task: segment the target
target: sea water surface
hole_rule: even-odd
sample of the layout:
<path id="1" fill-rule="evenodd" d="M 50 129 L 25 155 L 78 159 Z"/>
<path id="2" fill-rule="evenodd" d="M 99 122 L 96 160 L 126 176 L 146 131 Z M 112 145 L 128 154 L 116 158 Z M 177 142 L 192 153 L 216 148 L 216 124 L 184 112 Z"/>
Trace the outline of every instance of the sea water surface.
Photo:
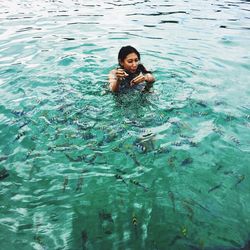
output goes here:
<path id="1" fill-rule="evenodd" d="M 31 0 L 5 0 L 0 2 L 0 249 L 6 250 L 53 249 L 129 249 L 245 249 L 250 237 L 250 55 L 250 1 L 236 0 L 188 0 L 184 1 L 120 0 L 71 0 Z M 107 76 L 109 71 L 117 66 L 117 56 L 120 46 L 133 45 L 141 52 L 142 62 L 157 77 L 152 93 L 143 94 L 138 92 L 120 95 L 112 95 L 107 88 Z"/>

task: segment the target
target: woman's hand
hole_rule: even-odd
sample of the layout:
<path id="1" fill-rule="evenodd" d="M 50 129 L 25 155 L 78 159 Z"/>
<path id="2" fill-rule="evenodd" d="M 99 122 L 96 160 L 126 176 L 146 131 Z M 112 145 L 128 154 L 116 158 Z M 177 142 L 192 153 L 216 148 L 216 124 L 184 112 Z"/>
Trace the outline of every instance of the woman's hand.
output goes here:
<path id="1" fill-rule="evenodd" d="M 130 85 L 131 86 L 133 86 L 143 82 L 147 80 L 146 79 L 145 75 L 141 74 L 138 75 L 138 76 L 131 80 Z"/>
<path id="2" fill-rule="evenodd" d="M 150 84 L 154 83 L 155 81 L 155 79 L 152 74 L 148 73 L 144 75 L 141 72 L 140 75 L 136 77 L 130 82 L 130 86 L 132 86 L 140 83 L 145 81 Z"/>
<path id="3" fill-rule="evenodd" d="M 148 82 L 149 80 L 149 74 L 142 75 L 144 74 L 140 73 L 140 75 L 139 75 L 133 79 L 130 83 L 130 86 L 133 86 L 140 83 L 145 81 Z"/>
<path id="4" fill-rule="evenodd" d="M 129 75 L 122 69 L 117 69 L 115 73 L 116 77 L 118 80 L 122 80 Z"/>

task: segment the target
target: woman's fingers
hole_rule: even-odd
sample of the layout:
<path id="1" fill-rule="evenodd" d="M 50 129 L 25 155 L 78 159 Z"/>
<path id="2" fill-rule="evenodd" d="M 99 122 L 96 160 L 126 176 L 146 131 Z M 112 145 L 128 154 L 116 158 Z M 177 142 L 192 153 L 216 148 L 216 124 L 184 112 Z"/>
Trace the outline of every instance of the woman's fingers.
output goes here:
<path id="1" fill-rule="evenodd" d="M 116 74 L 117 77 L 119 78 L 123 78 L 129 75 L 122 69 L 117 69 Z"/>
<path id="2" fill-rule="evenodd" d="M 134 84 L 138 84 L 144 81 L 145 81 L 145 77 L 142 75 L 140 75 L 136 77 L 131 81 L 131 86 L 136 85 Z"/>

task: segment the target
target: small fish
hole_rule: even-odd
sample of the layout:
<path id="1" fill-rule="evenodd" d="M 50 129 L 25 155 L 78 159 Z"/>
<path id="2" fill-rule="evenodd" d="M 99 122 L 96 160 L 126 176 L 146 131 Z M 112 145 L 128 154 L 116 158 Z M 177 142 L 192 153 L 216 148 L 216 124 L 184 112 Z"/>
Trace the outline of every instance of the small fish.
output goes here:
<path id="1" fill-rule="evenodd" d="M 0 158 L 0 162 L 5 160 L 9 158 L 6 156 L 1 156 Z"/>
<path id="2" fill-rule="evenodd" d="M 178 141 L 174 142 L 172 142 L 171 145 L 176 146 L 177 146 L 177 147 L 182 145 L 182 142 Z"/>
<path id="3" fill-rule="evenodd" d="M 18 134 L 14 141 L 17 141 L 18 140 L 26 134 L 26 132 L 24 131 L 19 133 Z"/>
<path id="4" fill-rule="evenodd" d="M 216 170 L 218 171 L 223 168 L 223 165 L 221 164 L 216 164 Z"/>
<path id="5" fill-rule="evenodd" d="M 223 237 L 218 236 L 218 239 L 220 239 L 224 241 L 224 242 L 228 242 L 229 243 L 235 247 L 237 247 L 237 249 L 248 250 L 249 248 L 244 249 L 246 248 L 239 248 L 242 247 L 240 243 L 235 241 L 234 240 Z"/>
<path id="6" fill-rule="evenodd" d="M 213 191 L 222 187 L 222 183 L 221 183 L 217 185 L 208 190 L 208 194 L 209 193 Z"/>
<path id="7" fill-rule="evenodd" d="M 233 170 L 230 170 L 222 172 L 226 175 L 234 174 L 234 171 Z"/>
<path id="8" fill-rule="evenodd" d="M 147 192 L 148 190 L 149 189 L 137 181 L 132 179 L 130 179 L 130 182 L 137 186 L 142 187 L 144 190 L 145 191 Z"/>
<path id="9" fill-rule="evenodd" d="M 137 239 L 138 234 L 138 230 L 137 225 L 138 227 L 138 222 L 137 218 L 135 214 L 133 214 L 132 217 L 132 222 L 134 230 L 134 232 Z"/>
<path id="10" fill-rule="evenodd" d="M 42 239 L 41 236 L 37 235 L 36 236 L 35 234 L 34 239 L 39 245 L 43 245 Z"/>
<path id="11" fill-rule="evenodd" d="M 89 132 L 86 132 L 82 134 L 81 137 L 85 140 L 89 140 L 94 138 L 94 135 Z"/>
<path id="12" fill-rule="evenodd" d="M 245 175 L 240 175 L 239 177 L 238 175 L 238 181 L 235 183 L 235 187 L 240 184 L 244 179 L 245 181 Z"/>
<path id="13" fill-rule="evenodd" d="M 196 205 L 202 209 L 208 212 L 210 212 L 209 208 L 208 210 L 207 208 L 196 201 L 192 199 L 188 200 L 185 200 L 185 202 L 191 205 Z"/>
<path id="14" fill-rule="evenodd" d="M 235 119 L 235 117 L 230 115 L 227 115 L 225 118 L 226 121 L 231 121 Z"/>
<path id="15" fill-rule="evenodd" d="M 104 232 L 107 236 L 108 235 L 112 234 L 112 230 L 108 229 L 105 229 Z"/>
<path id="16" fill-rule="evenodd" d="M 111 213 L 108 213 L 103 210 L 100 212 L 99 213 L 99 219 L 102 221 L 108 221 L 112 223 L 114 223 Z"/>
<path id="17" fill-rule="evenodd" d="M 132 219 L 132 223 L 136 228 L 138 223 L 137 220 L 137 216 L 136 218 L 135 214 L 133 214 Z"/>
<path id="18" fill-rule="evenodd" d="M 128 186 L 127 182 L 125 180 L 121 175 L 117 174 L 115 174 L 115 178 L 118 180 L 119 179 Z"/>
<path id="19" fill-rule="evenodd" d="M 209 115 L 208 114 L 208 112 L 194 112 L 190 115 L 195 116 L 197 117 L 198 115 L 198 117 L 203 116 Z"/>
<path id="20" fill-rule="evenodd" d="M 26 121 L 28 122 L 24 122 L 21 126 L 20 124 L 19 128 L 20 129 L 27 125 L 27 123 L 28 125 L 30 121 Z"/>
<path id="21" fill-rule="evenodd" d="M 184 134 L 180 134 L 180 137 L 183 138 L 188 139 L 192 139 L 193 137 L 194 136 L 189 136 Z"/>
<path id="22" fill-rule="evenodd" d="M 172 203 L 173 208 L 173 212 L 177 211 L 176 210 L 175 202 L 175 198 L 173 192 L 172 191 L 168 191 L 168 196 Z"/>
<path id="23" fill-rule="evenodd" d="M 208 106 L 202 101 L 198 101 L 200 102 L 197 102 L 197 104 L 205 108 Z"/>
<path id="24" fill-rule="evenodd" d="M 193 221 L 194 212 L 192 208 L 191 207 L 187 202 L 183 201 L 182 203 L 184 208 L 188 211 L 188 216 L 191 221 Z"/>
<path id="25" fill-rule="evenodd" d="M 114 147 L 113 149 L 112 147 L 112 151 L 116 152 L 120 152 L 122 150 L 118 147 Z"/>
<path id="26" fill-rule="evenodd" d="M 175 156 L 171 156 L 168 160 L 168 165 L 173 168 L 174 167 L 175 167 L 174 159 L 175 161 L 176 159 L 176 157 Z"/>
<path id="27" fill-rule="evenodd" d="M 78 192 L 81 192 L 82 188 L 83 180 L 83 175 L 80 175 L 78 179 L 77 185 L 76 188 L 76 192 L 80 191 Z"/>
<path id="28" fill-rule="evenodd" d="M 161 147 L 157 150 L 156 154 L 160 154 L 163 153 L 167 154 L 170 153 L 170 149 L 166 147 Z"/>
<path id="29" fill-rule="evenodd" d="M 136 143 L 136 146 L 139 150 L 141 152 L 146 152 L 147 148 L 145 146 L 138 143 L 137 145 Z"/>
<path id="30" fill-rule="evenodd" d="M 25 115 L 27 113 L 24 111 L 11 111 L 11 113 L 15 115 L 20 117 L 21 116 Z"/>
<path id="31" fill-rule="evenodd" d="M 189 157 L 185 159 L 184 159 L 181 164 L 183 166 L 190 164 L 193 162 L 193 159 Z"/>
<path id="32" fill-rule="evenodd" d="M 213 103 L 217 106 L 222 105 L 226 103 L 223 101 L 217 100 Z"/>
<path id="33" fill-rule="evenodd" d="M 223 134 L 224 136 L 224 133 L 220 128 L 214 127 L 212 130 L 216 133 L 222 136 Z"/>
<path id="34" fill-rule="evenodd" d="M 185 237 L 186 237 L 188 232 L 186 227 L 184 226 L 182 226 L 180 230 L 182 235 Z"/>
<path id="35" fill-rule="evenodd" d="M 80 172 L 83 173 L 88 173 L 90 171 L 88 169 L 84 169 Z"/>
<path id="36" fill-rule="evenodd" d="M 188 140 L 190 146 L 193 147 L 197 147 L 197 142 L 191 141 L 193 140 Z"/>
<path id="37" fill-rule="evenodd" d="M 64 193 L 68 184 L 68 176 L 65 176 L 63 184 L 63 191 Z"/>
<path id="38" fill-rule="evenodd" d="M 191 130 L 192 130 L 192 129 L 188 123 L 187 122 L 183 122 L 179 124 L 181 125 L 181 126 L 186 129 Z"/>
<path id="39" fill-rule="evenodd" d="M 204 206 L 197 202 L 195 202 L 196 205 L 202 209 L 208 212 L 210 212 L 210 210 Z"/>
<path id="40" fill-rule="evenodd" d="M 240 141 L 236 138 L 233 136 L 231 136 L 228 138 L 238 145 L 240 145 Z"/>
<path id="41" fill-rule="evenodd" d="M 22 224 L 17 227 L 17 230 L 20 231 L 27 230 L 31 230 L 33 228 L 33 224 L 31 223 L 29 224 Z"/>
<path id="42" fill-rule="evenodd" d="M 141 165 L 137 159 L 134 153 L 130 152 L 132 153 L 127 153 L 131 158 L 134 162 L 136 164 L 134 165 L 140 166 Z"/>
<path id="43" fill-rule="evenodd" d="M 88 235 L 86 230 L 82 230 L 81 233 L 82 247 L 83 250 L 87 249 L 87 246 L 86 246 L 88 239 Z"/>
<path id="44" fill-rule="evenodd" d="M 112 131 L 113 132 L 109 132 L 105 137 L 105 142 L 108 143 L 115 141 L 116 137 L 117 139 L 117 134 L 116 133 Z"/>
<path id="45" fill-rule="evenodd" d="M 64 155 L 71 161 L 74 162 L 80 162 L 85 160 L 85 157 L 83 156 L 79 156 L 75 159 L 67 154 Z"/>
<path id="46" fill-rule="evenodd" d="M 9 175 L 8 171 L 4 168 L 0 171 L 0 180 L 2 180 L 8 177 Z"/>
<path id="47" fill-rule="evenodd" d="M 25 159 L 26 161 L 28 159 L 34 150 L 35 149 L 30 149 L 32 150 L 29 150 Z"/>
<path id="48" fill-rule="evenodd" d="M 116 171 L 122 174 L 126 174 L 126 172 L 120 169 L 116 168 Z"/>

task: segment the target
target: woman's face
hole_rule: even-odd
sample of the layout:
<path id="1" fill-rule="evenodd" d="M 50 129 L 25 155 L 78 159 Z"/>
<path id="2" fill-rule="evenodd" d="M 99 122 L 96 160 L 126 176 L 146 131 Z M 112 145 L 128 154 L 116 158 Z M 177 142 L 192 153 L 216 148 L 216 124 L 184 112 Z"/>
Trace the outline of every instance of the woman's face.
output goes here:
<path id="1" fill-rule="evenodd" d="M 136 53 L 131 53 L 129 54 L 128 54 L 124 60 L 124 61 L 121 62 L 121 64 L 125 70 L 130 71 L 128 72 L 134 73 L 137 69 L 139 62 L 139 61 L 138 57 Z"/>

